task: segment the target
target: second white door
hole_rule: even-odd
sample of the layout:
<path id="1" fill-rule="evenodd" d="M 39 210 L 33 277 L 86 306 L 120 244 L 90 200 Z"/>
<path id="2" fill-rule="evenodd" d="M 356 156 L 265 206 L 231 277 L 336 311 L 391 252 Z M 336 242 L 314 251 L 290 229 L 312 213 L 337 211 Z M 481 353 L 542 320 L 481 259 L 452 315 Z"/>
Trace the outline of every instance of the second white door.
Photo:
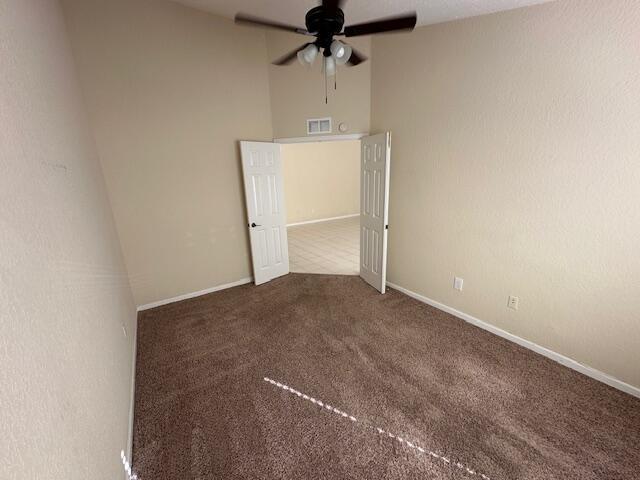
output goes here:
<path id="1" fill-rule="evenodd" d="M 384 133 L 363 138 L 361 142 L 361 174 L 360 253 L 360 276 L 368 283 L 383 294 L 386 288 L 388 217 L 388 209 L 390 162 L 390 132 Z"/>

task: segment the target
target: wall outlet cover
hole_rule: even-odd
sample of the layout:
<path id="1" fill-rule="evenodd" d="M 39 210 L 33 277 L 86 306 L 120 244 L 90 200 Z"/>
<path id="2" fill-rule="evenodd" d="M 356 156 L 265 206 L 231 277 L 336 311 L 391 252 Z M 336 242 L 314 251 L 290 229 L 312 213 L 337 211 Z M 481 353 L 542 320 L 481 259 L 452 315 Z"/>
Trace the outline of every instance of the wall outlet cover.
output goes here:
<path id="1" fill-rule="evenodd" d="M 508 305 L 507 303 L 508 308 L 510 308 L 514 310 L 518 310 L 519 302 L 519 297 L 513 296 L 509 296 L 508 301 Z"/>

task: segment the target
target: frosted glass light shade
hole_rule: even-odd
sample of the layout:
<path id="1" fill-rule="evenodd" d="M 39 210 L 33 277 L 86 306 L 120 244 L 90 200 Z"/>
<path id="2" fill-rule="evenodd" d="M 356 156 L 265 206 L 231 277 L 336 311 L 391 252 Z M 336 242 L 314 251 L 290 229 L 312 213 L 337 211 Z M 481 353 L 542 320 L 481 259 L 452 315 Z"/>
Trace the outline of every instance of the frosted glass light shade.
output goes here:
<path id="1" fill-rule="evenodd" d="M 313 44 L 307 46 L 303 49 L 298 52 L 297 55 L 299 62 L 304 65 L 312 65 L 318 53 L 318 48 Z"/>
<path id="2" fill-rule="evenodd" d="M 337 40 L 334 40 L 331 45 L 330 50 L 335 61 L 339 65 L 344 65 L 349 59 L 352 53 L 352 49 L 350 46 L 343 43 Z"/>
<path id="3" fill-rule="evenodd" d="M 336 59 L 340 58 L 344 56 L 345 52 L 344 44 L 338 40 L 334 40 L 331 44 L 330 49 L 331 52 L 335 59 Z"/>
<path id="4" fill-rule="evenodd" d="M 324 57 L 324 62 L 325 72 L 327 76 L 331 76 L 335 75 L 336 71 L 336 62 L 332 55 L 327 57 Z"/>

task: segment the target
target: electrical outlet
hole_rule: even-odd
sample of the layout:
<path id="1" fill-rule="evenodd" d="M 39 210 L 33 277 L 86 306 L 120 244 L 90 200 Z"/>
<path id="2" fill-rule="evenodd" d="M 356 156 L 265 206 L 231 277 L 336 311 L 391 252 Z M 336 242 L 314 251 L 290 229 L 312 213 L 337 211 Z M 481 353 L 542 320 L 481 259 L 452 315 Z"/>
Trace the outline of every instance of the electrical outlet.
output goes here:
<path id="1" fill-rule="evenodd" d="M 464 281 L 462 278 L 456 277 L 454 279 L 454 286 L 453 284 L 454 289 L 461 291 L 462 291 L 463 287 L 463 283 Z"/>
<path id="2" fill-rule="evenodd" d="M 519 298 L 515 296 L 509 296 L 508 301 L 508 305 L 507 303 L 508 308 L 510 308 L 514 310 L 518 310 L 519 302 Z"/>

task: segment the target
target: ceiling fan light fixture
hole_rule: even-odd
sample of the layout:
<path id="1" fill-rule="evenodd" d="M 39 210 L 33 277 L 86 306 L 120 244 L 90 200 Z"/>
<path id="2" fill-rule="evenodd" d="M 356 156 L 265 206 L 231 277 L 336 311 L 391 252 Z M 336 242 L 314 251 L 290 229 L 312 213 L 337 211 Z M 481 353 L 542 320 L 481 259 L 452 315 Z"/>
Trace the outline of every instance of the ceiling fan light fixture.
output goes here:
<path id="1" fill-rule="evenodd" d="M 338 40 L 335 40 L 331 43 L 330 50 L 335 59 L 339 59 L 341 58 L 345 55 L 346 51 L 345 46 L 343 43 Z"/>
<path id="2" fill-rule="evenodd" d="M 330 49 L 333 57 L 337 65 L 343 65 L 347 63 L 350 58 L 352 54 L 352 48 L 348 45 L 341 42 L 337 40 L 334 40 L 331 45 Z"/>
<path id="3" fill-rule="evenodd" d="M 297 54 L 298 59 L 302 65 L 312 65 L 318 53 L 318 47 L 314 44 L 308 44 L 304 49 L 300 50 Z"/>
<path id="4" fill-rule="evenodd" d="M 335 75 L 336 71 L 336 61 L 333 56 L 327 56 L 325 57 L 324 58 L 324 69 L 327 76 L 331 76 Z"/>

